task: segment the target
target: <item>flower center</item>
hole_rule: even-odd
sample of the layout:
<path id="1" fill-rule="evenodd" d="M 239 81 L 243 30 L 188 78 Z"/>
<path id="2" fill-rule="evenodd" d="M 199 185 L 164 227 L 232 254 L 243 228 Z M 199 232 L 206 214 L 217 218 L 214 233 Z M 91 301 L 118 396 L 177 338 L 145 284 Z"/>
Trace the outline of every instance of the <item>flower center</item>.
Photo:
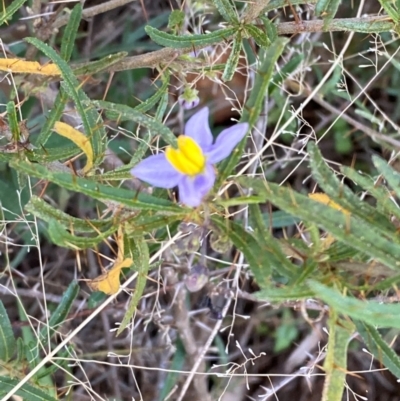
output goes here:
<path id="1" fill-rule="evenodd" d="M 178 146 L 178 150 L 171 147 L 167 147 L 165 154 L 167 159 L 174 168 L 181 173 L 190 176 L 194 176 L 200 173 L 204 170 L 205 164 L 206 159 L 199 145 L 191 138 L 187 136 L 182 135 L 177 138 Z"/>

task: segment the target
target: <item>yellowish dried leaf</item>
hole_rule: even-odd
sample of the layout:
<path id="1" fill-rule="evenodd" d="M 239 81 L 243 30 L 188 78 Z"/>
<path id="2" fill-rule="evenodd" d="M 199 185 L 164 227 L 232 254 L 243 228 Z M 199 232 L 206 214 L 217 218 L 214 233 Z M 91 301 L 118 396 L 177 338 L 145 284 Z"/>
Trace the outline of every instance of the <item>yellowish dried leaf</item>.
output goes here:
<path id="1" fill-rule="evenodd" d="M 328 195 L 324 193 L 314 193 L 308 195 L 309 197 L 310 198 L 318 202 L 326 205 L 336 210 L 340 211 L 346 215 L 350 215 L 350 212 L 339 205 L 336 202 L 332 201 Z"/>
<path id="2" fill-rule="evenodd" d="M 120 273 L 122 268 L 126 268 L 131 266 L 133 262 L 132 258 L 127 258 L 120 261 L 117 260 L 113 267 L 109 270 L 96 278 L 92 280 L 87 280 L 89 286 L 92 290 L 97 291 L 101 291 L 107 295 L 111 295 L 117 293 L 119 289 L 120 285 Z"/>
<path id="3" fill-rule="evenodd" d="M 85 154 L 87 158 L 87 163 L 83 169 L 83 173 L 87 173 L 93 166 L 93 151 L 92 146 L 89 140 L 89 138 L 79 131 L 68 125 L 62 122 L 56 122 L 54 126 L 54 130 L 60 135 L 65 137 L 69 139 L 77 145 Z"/>
<path id="4" fill-rule="evenodd" d="M 6 59 L 2 58 L 4 59 L 0 59 L 0 70 L 3 71 L 15 73 L 25 73 L 43 75 L 52 76 L 56 76 L 60 75 L 60 71 L 57 65 L 53 63 L 49 63 L 42 65 L 35 61 L 27 61 L 20 59 L 12 59 L 8 58 Z"/>

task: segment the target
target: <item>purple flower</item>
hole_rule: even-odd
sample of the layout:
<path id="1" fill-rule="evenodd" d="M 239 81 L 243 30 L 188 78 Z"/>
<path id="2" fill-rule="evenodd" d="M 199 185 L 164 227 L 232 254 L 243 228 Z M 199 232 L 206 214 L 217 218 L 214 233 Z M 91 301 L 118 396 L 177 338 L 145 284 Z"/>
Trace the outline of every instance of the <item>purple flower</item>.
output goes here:
<path id="1" fill-rule="evenodd" d="M 178 148 L 167 147 L 165 153 L 154 155 L 143 160 L 130 171 L 132 175 L 154 186 L 162 188 L 172 188 L 178 185 L 180 201 L 187 206 L 196 207 L 200 205 L 204 197 L 212 188 L 216 178 L 213 164 L 217 163 L 229 156 L 238 143 L 245 137 L 248 129 L 248 123 L 240 123 L 222 131 L 214 143 L 212 134 L 208 124 L 209 110 L 207 106 L 194 114 L 187 122 L 185 128 L 185 134 L 178 137 Z"/>

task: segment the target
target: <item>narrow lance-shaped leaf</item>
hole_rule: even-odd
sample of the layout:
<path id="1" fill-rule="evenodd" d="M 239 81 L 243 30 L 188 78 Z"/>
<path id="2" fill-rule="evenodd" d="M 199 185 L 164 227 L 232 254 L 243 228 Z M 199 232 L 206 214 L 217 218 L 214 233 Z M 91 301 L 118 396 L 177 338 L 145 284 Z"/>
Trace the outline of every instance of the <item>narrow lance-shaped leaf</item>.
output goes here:
<path id="1" fill-rule="evenodd" d="M 400 210 L 396 204 L 393 201 L 389 192 L 389 189 L 383 186 L 377 186 L 374 179 L 366 175 L 362 175 L 358 173 L 353 169 L 346 166 L 342 166 L 341 170 L 345 176 L 359 185 L 370 194 L 375 197 L 381 207 L 388 213 L 392 214 L 400 220 Z"/>
<path id="2" fill-rule="evenodd" d="M 373 354 L 376 359 L 386 367 L 398 378 L 400 378 L 400 359 L 398 355 L 383 339 L 377 329 L 373 325 L 369 325 L 361 321 L 355 320 L 355 324 L 358 332 L 364 341 L 367 346 L 368 350 Z"/>
<path id="3" fill-rule="evenodd" d="M 250 24 L 245 26 L 245 28 L 248 34 L 254 39 L 258 46 L 266 48 L 267 47 L 271 44 L 271 42 L 267 34 L 262 30 L 254 25 Z"/>
<path id="4" fill-rule="evenodd" d="M 272 43 L 278 38 L 278 34 L 277 29 L 274 23 L 269 19 L 263 16 L 258 17 L 262 20 L 265 28 L 266 34 L 267 37 L 269 42 Z"/>
<path id="5" fill-rule="evenodd" d="M 86 220 L 74 217 L 71 216 L 52 206 L 41 198 L 33 195 L 25 206 L 24 210 L 49 223 L 55 220 L 66 229 L 73 229 L 74 232 L 83 233 L 93 233 L 96 229 L 100 231 L 108 230 L 112 224 L 118 225 L 118 220 L 113 218 L 97 220 Z"/>
<path id="6" fill-rule="evenodd" d="M 331 307 L 343 314 L 371 325 L 383 327 L 387 327 L 400 328 L 400 322 L 398 318 L 400 311 L 400 304 L 386 304 L 375 301 L 365 301 L 359 300 L 350 296 L 343 296 L 340 292 L 335 290 L 316 281 L 310 280 L 308 284 L 311 290 L 314 291 L 316 297 L 320 298 Z"/>
<path id="7" fill-rule="evenodd" d="M 173 10 L 169 16 L 168 23 L 168 28 L 172 30 L 176 33 L 180 30 L 184 23 L 185 19 L 185 12 L 181 10 Z"/>
<path id="8" fill-rule="evenodd" d="M 0 15 L 0 25 L 11 19 L 14 13 L 21 9 L 21 8 L 26 1 L 27 0 L 14 0 Z M 3 2 L 3 8 L 4 6 L 5 2 L 4 4 Z"/>
<path id="9" fill-rule="evenodd" d="M 63 323 L 67 317 L 73 304 L 73 303 L 77 296 L 79 291 L 79 286 L 76 281 L 72 281 L 64 293 L 60 302 L 55 311 L 52 313 L 48 323 L 48 326 L 43 328 L 40 333 L 40 341 L 42 345 L 46 343 L 49 339 L 55 332 L 59 325 Z"/>
<path id="10" fill-rule="evenodd" d="M 313 291 L 309 287 L 305 285 L 287 286 L 281 288 L 277 288 L 275 283 L 274 285 L 266 286 L 253 294 L 256 298 L 262 301 L 273 302 L 284 302 L 290 300 L 296 300 L 310 298 L 314 296 Z"/>
<path id="11" fill-rule="evenodd" d="M 382 229 L 383 234 L 392 231 L 395 234 L 395 228 L 387 218 L 373 207 L 366 202 L 362 201 L 343 183 L 339 180 L 323 159 L 322 155 L 315 142 L 309 142 L 307 148 L 310 155 L 312 174 L 320 186 L 332 200 L 338 203 L 346 210 L 355 215 L 357 215 L 371 223 L 378 229 Z"/>
<path id="12" fill-rule="evenodd" d="M 224 19 L 225 21 L 233 23 L 237 23 L 238 22 L 238 18 L 237 13 L 231 0 L 212 0 L 214 4 L 218 11 Z"/>
<path id="13" fill-rule="evenodd" d="M 12 137 L 15 142 L 19 142 L 21 140 L 20 135 L 20 128 L 19 128 L 17 116 L 14 101 L 13 103 L 12 101 L 7 103 L 6 107 L 8 119 L 9 126 L 12 134 Z"/>
<path id="14" fill-rule="evenodd" d="M 105 137 L 105 129 L 101 117 L 94 108 L 90 100 L 80 87 L 79 83 L 66 61 L 61 58 L 52 48 L 35 38 L 25 38 L 27 42 L 32 44 L 40 50 L 54 62 L 59 68 L 64 81 L 61 85 L 72 98 L 81 117 L 85 132 L 90 140 L 93 150 L 95 167 L 104 159 L 105 143 L 103 137 Z"/>
<path id="15" fill-rule="evenodd" d="M 58 401 L 42 390 L 31 385 L 26 382 L 21 388 L 12 393 L 26 401 Z M 4 376 L 0 376 L 0 396 L 3 397 L 8 393 L 12 392 L 15 387 L 19 384 L 20 380 L 18 379 L 14 379 Z M 6 398 L 2 398 L 5 400 L 10 398 Z"/>
<path id="16" fill-rule="evenodd" d="M 163 75 L 162 80 L 162 84 L 155 94 L 148 98 L 148 99 L 137 106 L 134 109 L 139 112 L 144 113 L 146 112 L 156 105 L 159 100 L 168 92 L 168 87 L 170 80 L 170 75 L 167 70 L 167 72 Z"/>
<path id="17" fill-rule="evenodd" d="M 221 42 L 230 38 L 239 29 L 235 28 L 228 28 L 219 30 L 206 34 L 184 35 L 179 36 L 167 33 L 159 30 L 148 25 L 145 29 L 146 33 L 148 34 L 153 41 L 163 46 L 175 48 L 175 49 L 186 48 L 209 45 Z"/>
<path id="18" fill-rule="evenodd" d="M 68 101 L 68 97 L 65 91 L 61 87 L 54 102 L 53 107 L 49 113 L 46 117 L 47 117 L 39 135 L 36 140 L 35 143 L 37 147 L 43 147 L 46 143 L 51 135 L 55 122 L 60 120 L 62 115 L 64 111 L 64 108 Z"/>
<path id="19" fill-rule="evenodd" d="M 82 3 L 76 4 L 71 13 L 67 24 L 65 28 L 61 45 L 60 54 L 65 61 L 69 61 L 72 54 L 73 49 L 75 45 L 75 41 L 77 34 L 82 14 Z"/>
<path id="20" fill-rule="evenodd" d="M 97 73 L 109 68 L 113 65 L 124 59 L 128 54 L 127 52 L 119 52 L 114 54 L 111 54 L 98 60 L 86 63 L 82 65 L 76 66 L 73 70 L 74 74 L 78 76 L 81 75 L 88 75 Z"/>
<path id="21" fill-rule="evenodd" d="M 329 327 L 329 338 L 327 348 L 327 352 L 324 363 L 325 377 L 322 399 L 322 401 L 341 401 L 345 385 L 345 380 L 347 368 L 347 349 L 353 329 L 353 325 L 339 318 L 337 313 L 332 307 L 329 312 L 329 319 L 328 323 Z"/>
<path id="22" fill-rule="evenodd" d="M 94 237 L 79 237 L 69 233 L 63 227 L 59 222 L 55 220 L 51 220 L 48 229 L 48 233 L 52 242 L 57 245 L 63 247 L 74 250 L 79 250 L 91 248 L 95 246 L 101 242 L 114 232 L 115 232 L 116 227 L 112 227 L 106 231 Z"/>
<path id="23" fill-rule="evenodd" d="M 280 208 L 305 221 L 312 222 L 316 224 L 338 239 L 348 244 L 363 253 L 369 255 L 373 258 L 378 260 L 395 270 L 400 270 L 400 245 L 392 241 L 393 233 L 388 231 L 386 235 L 382 235 L 382 231 L 377 231 L 373 225 L 358 217 L 351 215 L 347 215 L 330 207 L 314 201 L 288 188 L 272 183 L 268 183 L 246 177 L 244 178 L 240 177 L 236 179 L 244 188 L 252 188 L 257 192 L 265 195 L 267 199 Z"/>
<path id="24" fill-rule="evenodd" d="M 150 131 L 152 135 L 160 135 L 168 143 L 176 147 L 176 140 L 175 136 L 170 129 L 154 118 L 152 118 L 135 109 L 125 105 L 120 104 L 116 104 L 105 101 L 97 101 L 93 103 L 98 107 L 104 110 L 106 117 L 119 122 L 128 120 L 132 120 L 141 125 L 145 127 Z"/>
<path id="25" fill-rule="evenodd" d="M 55 147 L 47 148 L 43 147 L 39 149 L 35 149 L 26 153 L 28 160 L 32 162 L 37 162 L 43 164 L 50 163 L 54 161 L 58 161 L 63 160 L 70 159 L 80 153 L 80 149 L 75 146 L 66 146 L 64 147 Z"/>
<path id="26" fill-rule="evenodd" d="M 236 223 L 230 222 L 228 220 L 224 220 L 216 216 L 212 218 L 213 223 L 217 226 L 219 230 L 229 238 L 238 249 L 244 254 L 258 285 L 262 288 L 269 284 L 272 270 L 271 261 L 265 255 L 265 248 L 269 247 L 267 243 L 263 247 L 251 233 L 244 230 L 242 226 Z"/>
<path id="27" fill-rule="evenodd" d="M 396 171 L 384 160 L 376 156 L 373 157 L 373 162 L 375 166 L 378 170 L 385 178 L 389 184 L 392 188 L 398 198 L 400 195 L 400 174 Z"/>
<path id="28" fill-rule="evenodd" d="M 226 63 L 225 69 L 222 76 L 222 80 L 226 82 L 231 80 L 236 72 L 239 60 L 242 47 L 242 37 L 240 32 L 238 32 L 238 33 L 233 41 L 233 44 L 228 59 Z"/>
<path id="29" fill-rule="evenodd" d="M 383 17 L 381 20 L 371 21 L 367 19 L 352 18 L 336 19 L 331 20 L 326 26 L 325 29 L 327 31 L 352 31 L 362 33 L 374 33 L 387 32 L 395 29 L 396 27 L 393 21 Z"/>
<path id="30" fill-rule="evenodd" d="M 7 312 L 2 302 L 0 300 L 0 361 L 6 362 L 6 363 L 10 360 L 14 353 L 16 348 L 16 343 L 11 324 L 10 320 L 9 320 Z"/>
<path id="31" fill-rule="evenodd" d="M 282 53 L 285 46 L 288 42 L 288 39 L 284 38 L 278 38 L 265 52 L 261 52 L 260 61 L 253 87 L 258 89 L 252 91 L 249 98 L 244 107 L 240 122 L 248 122 L 250 127 L 254 126 L 260 115 L 263 106 L 263 102 L 275 67 L 276 62 Z M 237 165 L 242 155 L 246 141 L 246 139 L 243 139 L 231 156 L 221 163 L 221 167 L 217 185 L 218 186 L 228 177 L 231 172 Z"/>
<path id="32" fill-rule="evenodd" d="M 95 199 L 108 202 L 113 200 L 133 209 L 152 210 L 156 211 L 160 214 L 171 215 L 176 214 L 180 216 L 186 211 L 188 212 L 191 210 L 175 205 L 169 201 L 142 193 L 136 194 L 132 191 L 125 189 L 112 187 L 94 182 L 90 180 L 74 176 L 66 173 L 52 172 L 43 166 L 22 161 L 10 162 L 10 166 L 17 170 L 38 178 L 48 180 L 57 184 L 69 190 L 83 193 Z"/>
<path id="33" fill-rule="evenodd" d="M 271 264 L 277 273 L 289 278 L 293 278 L 296 274 L 299 268 L 290 261 L 282 250 L 277 239 L 273 237 L 270 230 L 266 226 L 260 210 L 259 205 L 249 205 L 249 215 L 252 227 L 254 231 L 254 235 L 260 244 L 268 247 L 268 252 L 264 256 Z"/>
<path id="34" fill-rule="evenodd" d="M 324 20 L 324 24 L 325 28 L 334 17 L 335 16 L 341 2 L 341 0 L 319 0 L 317 4 L 316 5 L 315 12 L 317 17 L 322 17 Z"/>
<path id="35" fill-rule="evenodd" d="M 134 270 L 138 271 L 138 277 L 137 277 L 135 290 L 126 312 L 118 329 L 117 334 L 118 335 L 127 327 L 130 322 L 144 291 L 147 280 L 147 275 L 149 268 L 149 252 L 147 244 L 143 237 L 136 237 L 134 238 L 126 238 L 126 255 L 130 255 L 130 257 L 133 261 L 134 265 Z"/>
<path id="36" fill-rule="evenodd" d="M 392 4 L 393 2 L 393 0 L 379 0 L 379 2 L 387 14 L 397 23 L 399 22 L 400 15 L 400 10 L 395 8 Z"/>

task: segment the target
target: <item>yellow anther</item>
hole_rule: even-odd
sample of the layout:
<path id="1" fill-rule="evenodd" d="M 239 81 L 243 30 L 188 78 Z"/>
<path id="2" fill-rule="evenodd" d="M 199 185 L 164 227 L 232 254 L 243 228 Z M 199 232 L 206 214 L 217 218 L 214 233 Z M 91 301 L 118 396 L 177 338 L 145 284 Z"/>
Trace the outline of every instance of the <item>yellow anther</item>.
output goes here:
<path id="1" fill-rule="evenodd" d="M 199 145 L 190 137 L 182 135 L 178 137 L 178 150 L 171 147 L 167 147 L 165 154 L 167 159 L 176 170 L 183 174 L 187 175 L 194 176 L 202 172 L 205 166 L 205 157 Z"/>

